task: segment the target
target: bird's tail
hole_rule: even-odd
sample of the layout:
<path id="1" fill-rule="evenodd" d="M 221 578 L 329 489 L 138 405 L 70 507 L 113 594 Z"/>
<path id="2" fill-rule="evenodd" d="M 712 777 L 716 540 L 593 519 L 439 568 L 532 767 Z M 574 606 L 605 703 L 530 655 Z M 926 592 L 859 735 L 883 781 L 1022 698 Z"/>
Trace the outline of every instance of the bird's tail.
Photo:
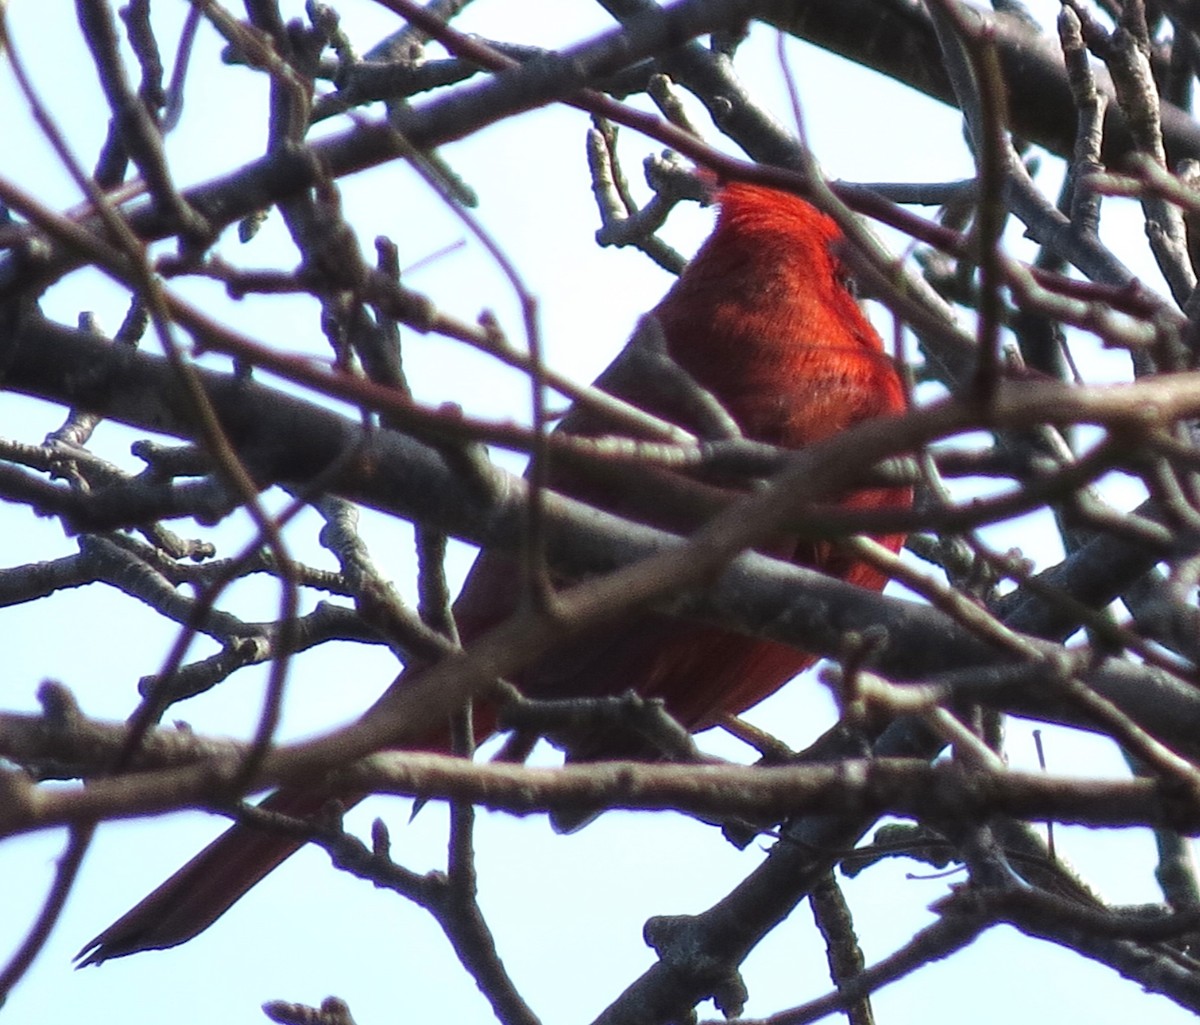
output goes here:
<path id="1" fill-rule="evenodd" d="M 129 911 L 85 945 L 78 955 L 78 968 L 146 950 L 163 949 L 182 944 L 207 929 L 266 876 L 304 846 L 308 839 L 303 830 L 272 829 L 269 824 L 235 823 Z M 367 793 L 336 793 L 320 787 L 310 788 L 283 788 L 269 795 L 258 805 L 259 810 L 297 820 L 313 819 L 335 799 L 344 811 L 366 799 Z M 415 746 L 422 751 L 449 754 L 454 749 L 449 728 L 445 727 Z M 475 707 L 474 726 L 480 736 L 487 736 L 494 728 L 495 710 L 482 704 Z"/>
<path id="2" fill-rule="evenodd" d="M 167 948 L 185 942 L 209 927 L 261 880 L 305 844 L 304 836 L 237 823 L 216 839 L 123 916 L 93 939 L 80 952 L 79 967 L 145 950 Z M 330 798 L 326 793 L 283 789 L 272 794 L 258 806 L 265 811 L 297 818 L 309 818 L 319 813 Z M 343 808 L 358 804 L 365 795 L 338 796 Z"/>

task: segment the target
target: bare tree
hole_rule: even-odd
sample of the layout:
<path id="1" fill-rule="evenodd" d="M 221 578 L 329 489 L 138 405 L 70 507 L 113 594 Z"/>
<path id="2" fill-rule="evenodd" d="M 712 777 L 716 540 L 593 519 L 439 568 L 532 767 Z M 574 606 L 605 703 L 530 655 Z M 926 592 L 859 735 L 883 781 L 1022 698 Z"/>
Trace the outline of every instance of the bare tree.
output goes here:
<path id="1" fill-rule="evenodd" d="M 431 914 L 502 1022 L 537 1022 L 537 1011 L 503 965 L 477 893 L 473 809 L 585 816 L 612 809 L 675 810 L 714 824 L 706 842 L 765 848 L 754 871 L 708 910 L 646 922 L 654 963 L 609 1002 L 597 1022 L 682 1022 L 709 998 L 725 1016 L 741 1015 L 748 995 L 739 969 L 750 952 L 806 898 L 827 948 L 832 990 L 769 1019 L 795 1024 L 838 1011 L 867 1023 L 873 994 L 1004 924 L 1097 963 L 1190 1011 L 1200 1010 L 1200 897 L 1186 837 L 1200 827 L 1196 591 L 1200 532 L 1194 187 L 1200 128 L 1190 113 L 1200 28 L 1187 4 L 1068 0 L 1051 34 L 1013 2 L 982 11 L 957 3 L 601 0 L 616 27 L 558 52 L 455 30 L 462 1 L 377 0 L 401 28 L 363 55 L 332 7 L 314 3 L 292 21 L 270 0 L 247 0 L 244 13 L 195 0 L 175 38 L 145 0 L 114 13 L 105 0 L 76 0 L 77 28 L 111 116 L 98 155 L 82 163 L 14 35 L 0 41 L 35 123 L 86 202 L 63 209 L 0 170 L 0 372 L 5 390 L 54 405 L 61 423 L 43 439 L 6 424 L 0 443 L 0 493 L 11 538 L 48 516 L 66 530 L 59 556 L 0 569 L 2 605 L 43 610 L 49 644 L 70 641 L 56 611 L 67 590 L 96 583 L 131 596 L 170 628 L 169 654 L 150 675 L 124 660 L 126 721 L 92 719 L 60 681 L 40 685 L 41 713 L 0 712 L 0 837 L 67 828 L 51 892 L 0 976 L 5 994 L 27 973 L 67 902 L 98 823 L 198 807 L 325 847 L 339 867 L 404 896 Z M 683 260 L 658 233 L 695 192 L 692 166 L 802 194 L 839 220 L 858 285 L 889 312 L 916 401 L 904 417 L 872 421 L 797 453 L 694 437 L 659 423 L 654 443 L 577 442 L 548 430 L 561 399 L 596 408 L 645 437 L 638 410 L 572 380 L 544 357 L 536 306 L 503 237 L 492 237 L 446 146 L 556 104 L 583 110 L 601 245 L 633 247 L 672 272 Z M 762 755 L 752 767 L 704 754 L 652 705 L 527 702 L 502 681 L 589 624 L 650 607 L 822 654 L 840 719 L 803 752 L 737 719 L 725 727 Z M 751 23 L 821 47 L 959 109 L 976 173 L 960 182 L 826 182 L 786 111 L 766 111 L 737 77 L 739 48 Z M 417 171 L 391 209 L 444 206 L 508 277 L 525 337 L 511 339 L 463 279 L 459 307 L 448 310 L 401 275 L 397 244 L 342 197 L 356 173 L 403 162 Z M 492 463 L 485 447 L 565 460 L 633 496 L 647 466 L 765 481 L 696 510 L 697 532 L 684 537 L 593 510 Z M 502 704 L 506 727 L 557 738 L 600 729 L 652 733 L 662 757 L 547 769 L 394 750 L 484 695 Z M 276 736 L 288 679 L 336 641 L 378 647 L 411 671 L 389 712 L 287 743 Z M 326 801 L 301 820 L 244 803 L 268 787 L 333 781 L 350 790 L 451 803 L 445 872 L 418 873 L 394 857 L 382 822 L 364 845 Z M 227 75 L 254 75 L 270 89 L 263 153 L 204 181 L 172 151 L 171 134 L 187 104 Z M 894 859 L 961 868 L 954 886 L 898 950 L 865 959 L 840 882 Z M 523 554 L 530 589 L 571 581 L 463 648 L 456 640 L 444 562 L 448 538 Z M 1161 901 L 1136 907 L 1110 904 L 1060 857 L 1042 822 L 1155 831 Z M 404 357 L 429 334 L 528 378 L 526 420 L 460 408 L 437 373 L 409 383 Z M 1130 774 L 1025 772 L 1009 767 L 1004 728 L 1010 716 L 1107 737 L 1129 762 Z M 836 541 L 916 594 L 884 597 L 752 551 L 784 529 Z M 178 702 L 235 686 L 255 666 L 266 670 L 266 697 L 246 738 L 233 740 L 160 725 Z M 1165 294 L 1138 280 L 1099 230 L 1102 196 L 1135 197 Z M 57 286 L 98 270 L 129 312 L 110 336 L 90 314 L 64 324 L 48 313 Z M 413 579 L 400 584 L 358 528 L 359 508 L 412 524 L 418 552 Z M 851 513 L 815 499 L 876 481 L 916 485 L 913 510 Z M 1038 562 L 994 540 L 1018 518 L 1056 532 L 1062 555 Z M 276 1002 L 265 1009 L 274 1021 L 348 1023 L 349 1009 L 333 998 L 318 1009 Z M 120 466 L 96 433 L 113 422 L 153 436 L 133 446 L 141 470 Z M 671 152 L 647 160 L 648 199 L 626 179 L 629 140 L 639 134 Z M 264 220 L 293 246 L 270 267 L 239 255 Z M 321 356 L 300 352 L 287 319 L 299 309 L 328 346 Z M 218 33 L 226 68 L 190 60 L 195 34 Z M 1119 381 L 1097 381 L 1095 343 L 1121 356 Z M 901 260 L 875 242 L 870 223 L 912 243 Z M 248 607 L 230 591 L 252 577 L 274 588 Z M 1065 161 L 1061 190 L 1048 196 L 1039 162 Z M 903 560 L 863 537 L 907 532 Z M 214 525 L 241 516 L 252 525 L 241 543 Z M 1139 496 L 1135 509 L 1113 504 L 1113 477 Z M 138 625 L 114 638 L 114 655 L 138 650 Z M 206 658 L 191 653 L 197 636 L 216 642 Z M 214 282 L 234 303 L 209 304 Z"/>

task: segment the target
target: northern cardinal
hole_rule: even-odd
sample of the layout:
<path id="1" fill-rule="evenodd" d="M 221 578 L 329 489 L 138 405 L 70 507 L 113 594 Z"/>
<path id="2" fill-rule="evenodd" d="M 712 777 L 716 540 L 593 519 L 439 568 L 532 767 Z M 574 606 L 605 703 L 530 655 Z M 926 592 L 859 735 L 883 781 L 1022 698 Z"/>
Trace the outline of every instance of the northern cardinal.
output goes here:
<path id="1" fill-rule="evenodd" d="M 904 409 L 904 394 L 896 369 L 850 291 L 835 248 L 841 236 L 833 220 L 796 196 L 761 187 L 732 182 L 719 189 L 716 228 L 629 345 L 597 382 L 605 389 L 665 419 L 704 434 L 704 426 L 685 390 L 661 388 L 631 365 L 630 350 L 651 336 L 678 370 L 715 398 L 747 438 L 793 449 L 818 441 L 865 419 Z M 699 730 L 758 703 L 815 660 L 812 656 L 783 645 L 653 613 L 638 616 L 568 642 L 512 680 L 527 696 L 538 698 L 614 695 L 630 690 L 664 701 L 667 710 L 689 730 Z M 197 935 L 302 844 L 293 837 L 237 824 L 86 947 L 84 965 L 146 949 L 171 947 Z M 515 608 L 518 575 L 511 556 L 485 552 L 478 559 L 454 608 L 465 644 Z M 872 568 L 842 555 L 832 543 L 792 542 L 775 553 L 865 588 L 880 589 L 886 580 Z M 572 473 L 551 468 L 550 483 L 558 490 L 620 514 L 629 512 L 628 504 Z M 333 794 L 282 790 L 266 800 L 272 810 L 300 816 L 315 814 Z M 860 508 L 905 507 L 912 501 L 908 488 L 878 488 L 844 496 L 843 506 Z M 593 413 L 571 412 L 559 428 L 584 435 L 606 432 Z M 648 518 L 669 530 L 684 527 L 663 511 Z M 903 544 L 902 535 L 878 539 L 894 552 Z M 445 750 L 445 739 L 431 738 L 428 747 Z"/>

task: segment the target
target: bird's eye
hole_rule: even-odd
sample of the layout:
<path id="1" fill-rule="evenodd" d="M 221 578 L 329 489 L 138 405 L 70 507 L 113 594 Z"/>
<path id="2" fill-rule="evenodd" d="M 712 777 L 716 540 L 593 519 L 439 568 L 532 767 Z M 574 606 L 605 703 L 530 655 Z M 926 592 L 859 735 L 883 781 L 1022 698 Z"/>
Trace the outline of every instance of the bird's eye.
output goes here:
<path id="1" fill-rule="evenodd" d="M 842 264 L 839 262 L 835 264 L 833 273 L 835 282 L 855 299 L 859 299 L 859 286 L 856 277 Z"/>

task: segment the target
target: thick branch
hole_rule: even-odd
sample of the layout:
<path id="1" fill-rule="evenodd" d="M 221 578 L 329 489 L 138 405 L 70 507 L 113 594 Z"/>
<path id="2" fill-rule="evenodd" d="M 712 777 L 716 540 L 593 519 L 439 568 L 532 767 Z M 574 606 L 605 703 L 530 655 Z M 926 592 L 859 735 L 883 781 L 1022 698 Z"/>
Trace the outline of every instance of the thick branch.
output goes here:
<path id="1" fill-rule="evenodd" d="M 492 469 L 486 496 L 474 480 L 463 481 L 431 446 L 389 431 L 364 433 L 358 423 L 325 409 L 232 375 L 198 371 L 224 430 L 263 488 L 272 482 L 302 482 L 320 477 L 340 461 L 329 487 L 342 496 L 480 544 L 515 550 L 520 543 L 524 514 L 525 482 Z M 669 609 L 825 654 L 838 654 L 848 634 L 883 629 L 874 663 L 883 673 L 906 680 L 1008 659 L 934 609 L 871 593 L 779 560 L 743 553 L 710 586 L 669 602 Z M 1200 374 L 1182 374 L 1127 386 L 1082 390 L 1050 381 L 1004 384 L 986 415 L 957 400 L 910 413 L 903 421 L 875 421 L 793 456 L 789 486 L 750 516 L 751 497 L 721 515 L 747 546 L 792 519 L 787 493 L 810 498 L 845 486 L 857 467 L 899 452 L 916 450 L 937 436 L 987 425 L 1024 425 L 1047 414 L 1058 423 L 1081 421 L 1140 425 L 1150 416 L 1166 421 L 1200 412 Z M 90 410 L 141 428 L 193 439 L 196 429 L 173 397 L 178 386 L 164 359 L 107 344 L 93 336 L 33 318 L 6 333 L 7 385 L 14 390 Z M 623 521 L 552 493 L 546 495 L 547 555 L 556 571 L 577 578 L 674 550 L 681 540 L 659 530 Z M 1089 681 L 1140 723 L 1166 740 L 1189 744 L 1200 734 L 1200 700 L 1192 690 L 1144 667 L 1114 664 L 1089 675 Z M 1048 581 L 1092 607 L 1103 607 L 1162 554 L 1116 538 L 1103 538 L 1048 573 Z M 1034 598 L 1011 604 L 1011 623 L 1026 633 L 1062 640 L 1077 624 L 1069 609 Z M 1006 698 L 1020 697 L 1039 714 L 1079 721 L 1070 707 L 1044 697 L 1030 703 L 1036 679 L 1053 680 L 1052 668 L 1032 666 L 1016 687 L 1006 680 Z M 118 504 L 107 527 L 125 523 L 130 510 Z M 1111 570 L 1116 563 L 1132 576 L 1123 580 Z M 726 535 L 731 556 L 740 542 Z M 104 494 L 99 493 L 96 508 L 104 513 Z"/>
<path id="2" fill-rule="evenodd" d="M 764 17 L 783 30 L 893 78 L 947 104 L 957 105 L 929 13 L 919 4 L 885 2 L 881 0 L 812 0 L 803 4 L 771 3 L 764 5 Z M 955 2 L 956 15 L 994 41 L 1008 92 L 1008 110 L 1013 132 L 1067 159 L 1073 154 L 1076 112 L 1057 37 L 1037 31 L 1018 14 L 986 11 Z M 1162 127 L 1170 162 L 1200 156 L 1200 126 L 1187 112 L 1163 102 Z M 1104 129 L 1104 156 L 1107 163 L 1117 164 L 1134 149 L 1126 118 L 1117 103 L 1108 104 Z M 1097 85 L 1112 99 L 1111 81 L 1101 72 Z"/>

